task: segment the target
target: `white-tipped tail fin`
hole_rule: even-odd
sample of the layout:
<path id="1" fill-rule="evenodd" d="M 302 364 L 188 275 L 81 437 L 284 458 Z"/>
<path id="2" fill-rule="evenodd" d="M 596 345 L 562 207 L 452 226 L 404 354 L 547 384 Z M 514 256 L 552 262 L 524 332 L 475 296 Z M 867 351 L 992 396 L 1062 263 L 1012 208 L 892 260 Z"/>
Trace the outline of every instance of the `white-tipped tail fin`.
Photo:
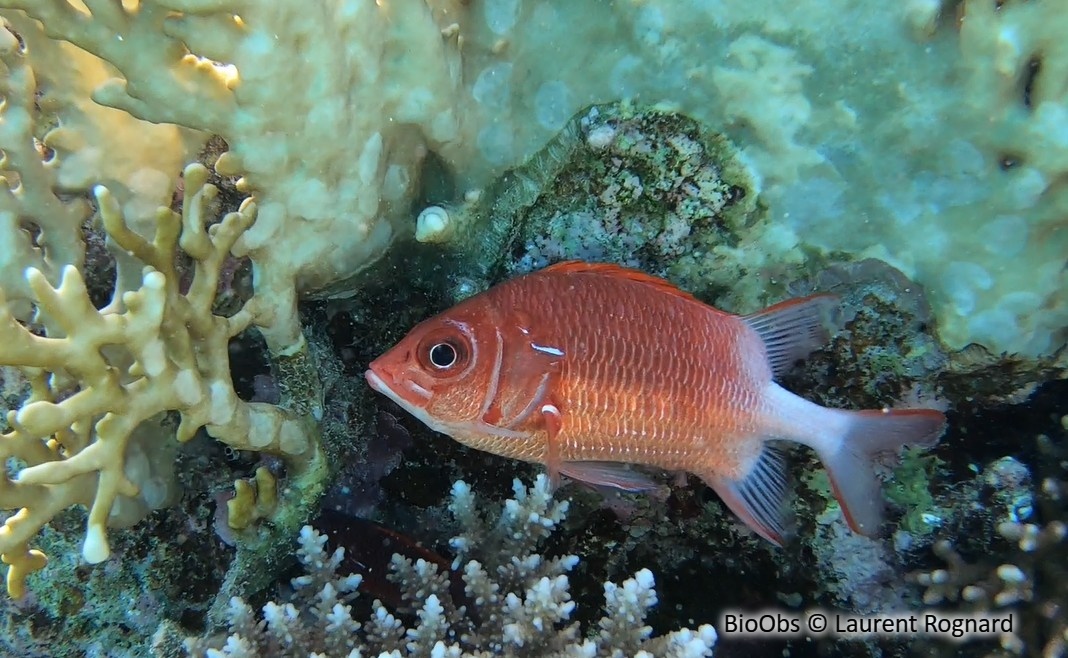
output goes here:
<path id="1" fill-rule="evenodd" d="M 898 452 L 904 445 L 924 447 L 934 445 L 944 431 L 946 420 L 941 412 L 928 409 L 904 409 L 896 410 L 840 411 L 848 417 L 846 433 L 833 449 L 828 445 L 817 451 L 826 468 L 836 497 L 841 505 L 846 521 L 855 532 L 867 535 L 877 534 L 882 522 L 883 502 L 881 484 L 875 472 L 874 461 L 878 455 Z"/>

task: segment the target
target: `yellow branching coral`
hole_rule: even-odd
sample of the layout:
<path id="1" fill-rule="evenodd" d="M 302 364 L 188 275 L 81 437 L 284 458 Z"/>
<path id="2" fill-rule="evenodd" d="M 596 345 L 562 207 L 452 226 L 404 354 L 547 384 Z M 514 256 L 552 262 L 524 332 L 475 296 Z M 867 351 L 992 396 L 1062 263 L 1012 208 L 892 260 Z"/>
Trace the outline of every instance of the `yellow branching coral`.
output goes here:
<path id="1" fill-rule="evenodd" d="M 377 3 L 355 0 L 320 2 L 250 2 L 246 0 L 145 0 L 125 3 L 54 0 L 0 0 L 4 15 L 40 22 L 45 34 L 110 63 L 118 75 L 92 88 L 95 102 L 157 124 L 173 124 L 226 139 L 229 149 L 215 164 L 220 175 L 241 177 L 239 188 L 255 197 L 260 210 L 257 225 L 240 238 L 235 248 L 252 259 L 257 281 L 255 321 L 272 352 L 292 349 L 301 340 L 296 308 L 298 292 L 323 294 L 345 288 L 344 281 L 378 258 L 391 243 L 396 227 L 409 225 L 408 208 L 418 189 L 420 167 L 429 147 L 448 155 L 464 149 L 456 103 L 461 79 L 460 41 L 441 33 L 467 14 L 456 0 Z"/>
<path id="2" fill-rule="evenodd" d="M 90 507 L 82 556 L 93 564 L 110 555 L 106 528 L 118 497 L 138 495 L 139 487 L 125 472 L 127 449 L 136 427 L 165 411 L 179 411 L 181 420 L 176 437 L 187 441 L 203 426 L 211 436 L 237 448 L 273 452 L 300 464 L 319 459 L 316 429 L 309 416 L 269 404 L 244 402 L 235 395 L 229 372 L 227 341 L 250 325 L 253 316 L 246 308 L 227 318 L 212 313 L 221 267 L 235 241 L 255 220 L 255 206 L 250 201 L 209 228 L 204 225 L 207 206 L 217 193 L 202 165 L 191 165 L 185 169 L 185 202 L 181 215 L 164 208 L 158 209 L 155 239 L 150 243 L 128 228 L 113 196 L 102 186 L 94 190 L 106 231 L 119 247 L 145 263 L 141 288 L 127 292 L 105 309 L 96 310 L 90 300 L 80 271 L 67 266 L 58 285 L 52 286 L 40 271 L 30 268 L 25 275 L 45 334 L 39 336 L 9 313 L 0 289 L 0 364 L 20 368 L 31 385 L 31 396 L 21 408 L 8 414 L 9 431 L 0 435 L 0 459 L 24 465 L 13 475 L 0 476 L 0 508 L 17 510 L 0 529 L 0 556 L 9 567 L 9 592 L 20 595 L 25 574 L 44 565 L 43 555 L 29 546 L 39 529 L 64 508 L 80 504 Z M 174 256 L 179 247 L 196 263 L 187 293 L 180 290 Z"/>
<path id="3" fill-rule="evenodd" d="M 16 36 L 0 25 L 0 155 L 0 245 L 0 281 L 4 281 L 8 304 L 20 318 L 28 313 L 29 290 L 19 275 L 27 265 L 33 264 L 51 277 L 65 264 L 80 265 L 85 255 L 78 228 L 88 215 L 88 205 L 83 199 L 61 200 L 56 194 L 58 171 L 43 161 L 34 140 L 38 128 L 35 107 L 38 103 L 35 94 L 43 85 L 20 52 Z M 38 234 L 36 241 L 23 229 L 29 215 L 34 217 L 33 227 Z"/>
<path id="4" fill-rule="evenodd" d="M 234 481 L 234 496 L 227 503 L 227 523 L 231 529 L 242 530 L 249 527 L 256 521 L 267 517 L 274 512 L 278 504 L 278 482 L 269 469 L 261 466 L 255 472 L 254 478 L 250 480 L 242 479 Z"/>

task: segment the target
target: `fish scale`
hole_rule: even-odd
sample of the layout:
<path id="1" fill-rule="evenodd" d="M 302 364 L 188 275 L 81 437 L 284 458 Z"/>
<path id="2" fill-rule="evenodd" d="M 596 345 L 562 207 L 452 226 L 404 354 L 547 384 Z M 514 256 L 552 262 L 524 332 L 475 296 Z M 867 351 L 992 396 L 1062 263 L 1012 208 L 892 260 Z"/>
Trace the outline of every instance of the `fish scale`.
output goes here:
<path id="1" fill-rule="evenodd" d="M 945 418 L 939 411 L 927 409 L 850 411 L 824 408 L 786 391 L 773 380 L 827 338 L 822 315 L 836 300 L 824 294 L 784 302 L 749 316 L 730 315 L 706 305 L 663 280 L 615 265 L 566 262 L 500 284 L 416 326 L 400 343 L 369 365 L 368 382 L 431 427 L 479 450 L 544 464 L 553 475 L 634 491 L 653 488 L 657 484 L 630 465 L 688 471 L 700 476 L 751 529 L 772 542 L 782 543 L 787 533 L 785 461 L 771 443 L 788 440 L 814 448 L 826 468 L 848 523 L 855 531 L 874 534 L 881 523 L 881 492 L 872 461 L 907 444 L 932 445 L 944 430 Z"/>
<path id="2" fill-rule="evenodd" d="M 631 348 L 608 350 L 598 361 L 577 359 L 565 365 L 559 402 L 576 420 L 567 432 L 584 438 L 575 452 L 563 457 L 576 460 L 602 460 L 604 447 L 641 455 L 648 464 L 669 469 L 704 469 L 704 461 L 711 458 L 725 458 L 717 447 L 739 429 L 741 417 L 734 400 L 741 393 L 724 385 L 730 379 L 699 342 L 693 353 L 681 355 L 661 348 L 649 335 L 662 335 L 667 329 L 653 324 L 663 320 L 659 308 L 643 309 L 635 304 L 638 311 L 625 325 L 639 329 L 632 336 L 614 335 L 604 342 L 611 348 L 626 344 Z M 636 436 L 617 430 L 618 425 L 641 428 Z M 569 336 L 589 330 L 586 325 L 564 331 Z M 592 397 L 604 406 L 583 404 L 592 390 Z"/>

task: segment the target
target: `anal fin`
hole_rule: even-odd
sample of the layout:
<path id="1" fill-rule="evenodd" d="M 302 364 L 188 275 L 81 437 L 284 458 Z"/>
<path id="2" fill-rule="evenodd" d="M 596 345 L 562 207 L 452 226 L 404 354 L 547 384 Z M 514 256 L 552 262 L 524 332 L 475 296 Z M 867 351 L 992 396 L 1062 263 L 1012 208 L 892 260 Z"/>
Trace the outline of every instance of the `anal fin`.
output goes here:
<path id="1" fill-rule="evenodd" d="M 787 502 L 789 491 L 785 460 L 780 451 L 766 444 L 761 453 L 746 476 L 740 480 L 735 480 L 716 474 L 701 475 L 703 479 L 714 489 L 726 505 L 752 530 L 777 546 L 782 546 L 789 534 L 790 518 Z"/>

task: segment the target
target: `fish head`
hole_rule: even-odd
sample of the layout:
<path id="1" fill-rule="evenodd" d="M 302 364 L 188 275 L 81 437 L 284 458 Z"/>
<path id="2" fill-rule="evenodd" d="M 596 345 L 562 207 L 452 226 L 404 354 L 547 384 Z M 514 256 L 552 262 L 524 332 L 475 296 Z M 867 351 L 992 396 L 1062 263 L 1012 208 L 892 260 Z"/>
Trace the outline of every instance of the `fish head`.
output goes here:
<path id="1" fill-rule="evenodd" d="M 484 392 L 490 385 L 495 356 L 484 348 L 496 337 L 493 326 L 464 315 L 444 313 L 421 323 L 392 348 L 373 361 L 366 372 L 366 379 L 372 388 L 390 398 L 407 411 L 435 430 L 454 435 L 455 428 L 472 425 L 480 415 Z"/>

